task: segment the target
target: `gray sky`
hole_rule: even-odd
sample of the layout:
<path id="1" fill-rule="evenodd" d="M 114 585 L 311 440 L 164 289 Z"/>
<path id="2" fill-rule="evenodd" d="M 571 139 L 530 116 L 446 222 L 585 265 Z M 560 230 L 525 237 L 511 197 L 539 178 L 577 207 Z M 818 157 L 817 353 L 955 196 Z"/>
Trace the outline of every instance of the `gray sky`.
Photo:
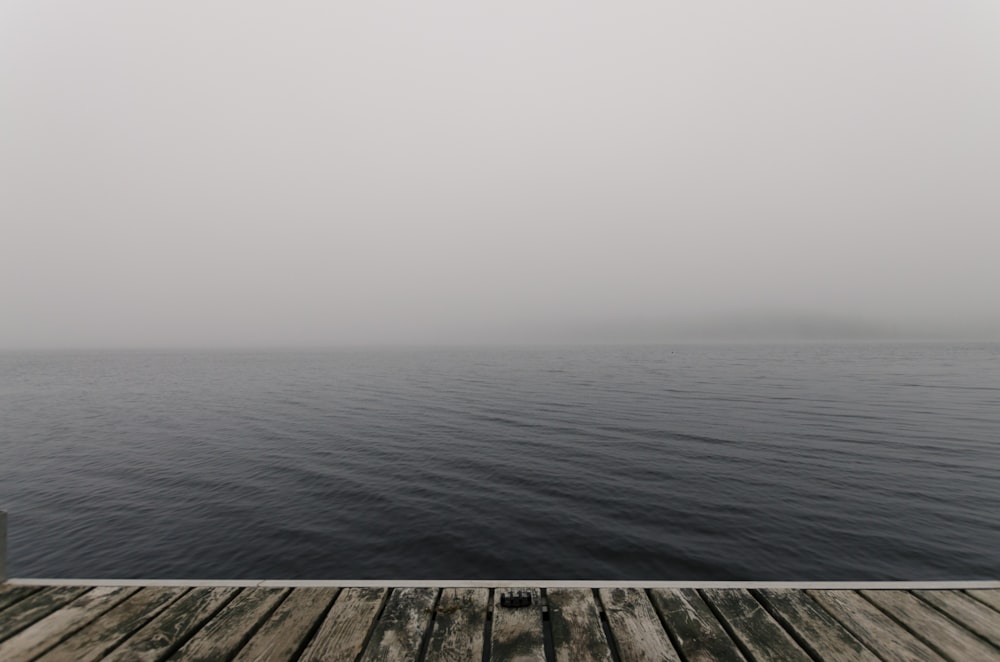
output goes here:
<path id="1" fill-rule="evenodd" d="M 994 0 L 689 1 L 463 0 L 304 2 L 7 0 L 0 9 L 0 347 L 390 343 L 574 339 L 574 329 L 601 326 L 608 340 L 630 325 L 773 313 L 863 320 L 922 329 L 1000 329 L 1000 4 Z"/>

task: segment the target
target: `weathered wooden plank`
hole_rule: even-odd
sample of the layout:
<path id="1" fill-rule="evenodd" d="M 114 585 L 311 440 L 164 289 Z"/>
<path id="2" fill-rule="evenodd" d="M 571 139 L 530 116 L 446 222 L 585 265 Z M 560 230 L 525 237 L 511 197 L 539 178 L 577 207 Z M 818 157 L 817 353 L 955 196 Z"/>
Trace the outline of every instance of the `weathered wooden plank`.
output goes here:
<path id="1" fill-rule="evenodd" d="M 547 591 L 547 600 L 556 662 L 611 662 L 612 658 L 608 642 L 604 633 L 599 612 L 592 590 L 580 588 L 555 588 Z"/>
<path id="2" fill-rule="evenodd" d="M 417 660 L 424 637 L 427 632 L 438 595 L 438 588 L 395 588 L 390 595 L 381 617 L 376 625 L 362 659 L 366 662 L 400 662 Z"/>
<path id="3" fill-rule="evenodd" d="M 965 627 L 990 642 L 995 646 L 1000 647 L 1000 613 L 969 596 L 957 591 L 935 590 L 918 590 L 913 592 L 926 601 L 934 605 Z"/>
<path id="4" fill-rule="evenodd" d="M 940 656 L 917 639 L 857 593 L 849 590 L 810 590 L 806 593 L 814 599 L 827 611 L 870 649 L 887 662 L 917 662 L 943 659 Z"/>
<path id="5" fill-rule="evenodd" d="M 171 657 L 171 659 L 195 662 L 212 662 L 228 659 L 237 652 L 255 630 L 288 593 L 288 589 L 280 588 L 258 588 L 247 588 L 211 619 Z"/>
<path id="6" fill-rule="evenodd" d="M 5 609 L 0 620 L 0 641 L 4 641 L 11 636 L 47 616 L 84 593 L 92 587 L 77 587 L 55 587 L 46 589 L 29 596 Z"/>
<path id="7" fill-rule="evenodd" d="M 177 654 L 175 659 L 293 660 L 312 630 L 317 632 L 299 659 L 381 662 L 416 659 L 427 636 L 426 659 L 430 662 L 481 658 L 489 591 L 484 588 L 448 588 L 434 609 L 438 588 L 393 589 L 381 619 L 375 621 L 387 593 L 384 588 L 329 588 L 267 589 L 155 587 L 68 587 L 0 586 L 0 661 L 37 660 L 41 662 L 89 662 L 97 659 L 151 661 Z M 612 636 L 610 643 L 605 637 L 597 604 L 590 589 L 558 588 L 547 591 L 555 662 L 610 662 L 614 645 L 621 660 L 679 660 L 674 643 L 687 661 L 744 660 L 731 631 L 754 659 L 807 660 L 806 654 L 818 659 L 863 661 L 1000 660 L 1000 590 L 823 590 L 761 589 L 753 591 L 722 589 L 600 589 L 600 602 L 604 604 Z M 494 660 L 543 662 L 545 653 L 539 591 L 533 588 L 533 607 L 516 609 L 500 608 L 497 590 L 490 648 Z"/>
<path id="8" fill-rule="evenodd" d="M 195 588 L 170 605 L 162 612 L 108 655 L 104 660 L 112 662 L 154 662 L 163 659 L 195 632 L 240 590 L 229 587 L 202 587 Z"/>
<path id="9" fill-rule="evenodd" d="M 375 620 L 387 593 L 386 588 L 347 588 L 340 593 L 315 635 L 300 658 L 300 662 L 324 662 L 336 660 L 355 660 L 361 652 L 368 634 L 373 628 Z"/>
<path id="10" fill-rule="evenodd" d="M 599 592 L 608 620 L 611 633 L 620 658 L 623 662 L 640 661 L 666 661 L 679 662 L 680 660 L 649 599 L 643 590 L 628 588 L 602 588 Z"/>
<path id="11" fill-rule="evenodd" d="M 988 605 L 994 609 L 1000 612 L 1000 590 L 986 589 L 969 589 L 964 592 L 983 603 Z"/>
<path id="12" fill-rule="evenodd" d="M 720 661 L 743 662 L 745 659 L 738 647 L 695 589 L 657 589 L 650 592 L 654 604 L 685 658 L 689 662 L 707 662 Z"/>
<path id="13" fill-rule="evenodd" d="M 99 586 L 92 589 L 75 600 L 67 604 L 4 641 L 0 646 L 0 660 L 10 661 L 31 659 L 51 648 L 64 639 L 95 620 L 104 613 L 137 591 L 139 587 L 115 587 Z"/>
<path id="14" fill-rule="evenodd" d="M 445 662 L 453 660 L 481 660 L 484 648 L 484 630 L 489 600 L 489 590 L 484 588 L 447 588 L 443 590 L 435 612 L 435 619 L 425 658 L 426 662 Z"/>
<path id="15" fill-rule="evenodd" d="M 878 657 L 868 649 L 853 635 L 801 590 L 789 589 L 765 589 L 758 592 L 760 597 L 769 607 L 778 620 L 787 630 L 795 632 L 798 636 L 800 645 L 813 655 L 825 660 L 833 660 L 879 662 Z"/>
<path id="16" fill-rule="evenodd" d="M 145 587 L 75 634 L 62 642 L 39 659 L 45 662 L 88 662 L 100 659 L 112 649 L 150 621 L 187 590 L 185 587 Z"/>
<path id="17" fill-rule="evenodd" d="M 984 662 L 990 660 L 1000 660 L 1000 652 L 907 591 L 895 590 L 863 590 L 862 594 L 905 626 L 919 638 L 945 656 L 958 660 L 975 660 Z"/>
<path id="18" fill-rule="evenodd" d="M 491 659 L 496 661 L 523 662 L 545 662 L 543 622 L 542 617 L 540 591 L 535 588 L 508 589 L 498 590 L 494 592 L 492 630 L 490 643 Z M 511 591 L 530 591 L 533 603 L 529 606 L 514 608 L 500 606 L 501 593 Z"/>
<path id="19" fill-rule="evenodd" d="M 258 661 L 263 662 L 292 660 L 302 647 L 309 633 L 323 615 L 334 599 L 339 589 L 335 588 L 299 588 L 294 590 L 281 604 L 259 630 L 241 650 L 234 660 L 241 662 Z"/>
<path id="20" fill-rule="evenodd" d="M 0 611 L 13 604 L 34 593 L 39 591 L 42 587 L 34 586 L 0 585 Z"/>
<path id="21" fill-rule="evenodd" d="M 703 594 L 721 616 L 752 657 L 756 659 L 810 662 L 811 658 L 750 593 L 743 589 L 706 589 Z"/>

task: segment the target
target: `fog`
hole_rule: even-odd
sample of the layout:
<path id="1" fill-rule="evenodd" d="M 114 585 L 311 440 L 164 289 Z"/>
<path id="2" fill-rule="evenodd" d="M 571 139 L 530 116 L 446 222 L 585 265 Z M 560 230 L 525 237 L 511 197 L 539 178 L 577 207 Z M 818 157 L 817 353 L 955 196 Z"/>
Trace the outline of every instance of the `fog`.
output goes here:
<path id="1" fill-rule="evenodd" d="M 644 341 L 720 336 L 1000 337 L 1000 2 L 887 0 L 717 2 L 567 1 L 164 2 L 7 0 L 0 9 L 0 347 L 238 346 L 511 342 Z"/>

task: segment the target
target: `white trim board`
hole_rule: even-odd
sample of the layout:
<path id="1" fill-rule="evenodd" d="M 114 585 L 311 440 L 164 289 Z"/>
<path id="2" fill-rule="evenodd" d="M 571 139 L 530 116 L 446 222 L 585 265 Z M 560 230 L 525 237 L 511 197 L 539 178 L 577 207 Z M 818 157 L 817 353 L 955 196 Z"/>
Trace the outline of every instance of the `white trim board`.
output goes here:
<path id="1" fill-rule="evenodd" d="M 340 580 L 299 580 L 255 579 L 237 580 L 215 579 L 142 579 L 72 578 L 68 579 L 46 578 L 9 578 L 6 583 L 12 585 L 77 586 L 170 586 L 281 587 L 419 587 L 444 588 L 469 587 L 504 588 L 528 587 L 549 588 L 662 588 L 823 589 L 855 590 L 860 589 L 894 589 L 899 590 L 922 589 L 1000 589 L 1000 580 L 886 581 L 654 581 L 556 580 L 365 580 L 350 579 Z"/>

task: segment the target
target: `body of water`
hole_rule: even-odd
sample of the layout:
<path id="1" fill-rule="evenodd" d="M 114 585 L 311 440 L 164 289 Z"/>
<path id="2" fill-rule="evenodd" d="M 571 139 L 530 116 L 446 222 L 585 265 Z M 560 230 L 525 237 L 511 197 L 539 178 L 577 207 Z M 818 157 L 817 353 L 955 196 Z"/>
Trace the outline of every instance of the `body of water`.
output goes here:
<path id="1" fill-rule="evenodd" d="M 1000 344 L 882 344 L 723 345 L 509 349 L 335 350 L 320 352 L 69 352 L 0 354 L 0 509 L 9 510 L 9 567 L 12 576 L 243 578 L 475 578 L 763 580 L 959 579 L 1000 578 Z"/>

